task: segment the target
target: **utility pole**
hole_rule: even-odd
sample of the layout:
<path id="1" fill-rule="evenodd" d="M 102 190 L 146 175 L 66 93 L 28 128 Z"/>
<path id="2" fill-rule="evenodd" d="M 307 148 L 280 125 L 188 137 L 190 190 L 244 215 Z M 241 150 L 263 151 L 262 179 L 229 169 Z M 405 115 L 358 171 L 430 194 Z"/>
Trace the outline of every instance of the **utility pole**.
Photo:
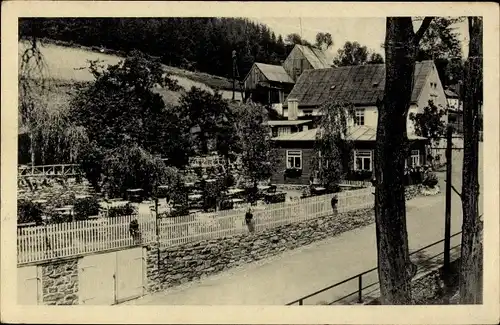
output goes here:
<path id="1" fill-rule="evenodd" d="M 445 213 L 445 224 L 444 247 L 444 268 L 445 274 L 449 274 L 450 262 L 451 221 L 451 201 L 452 179 L 452 128 L 449 124 L 447 128 L 447 132 L 446 163 L 446 190 Z"/>
<path id="2" fill-rule="evenodd" d="M 235 98 L 235 86 L 236 78 L 236 52 L 234 49 L 232 52 L 232 99 L 234 102 Z"/>

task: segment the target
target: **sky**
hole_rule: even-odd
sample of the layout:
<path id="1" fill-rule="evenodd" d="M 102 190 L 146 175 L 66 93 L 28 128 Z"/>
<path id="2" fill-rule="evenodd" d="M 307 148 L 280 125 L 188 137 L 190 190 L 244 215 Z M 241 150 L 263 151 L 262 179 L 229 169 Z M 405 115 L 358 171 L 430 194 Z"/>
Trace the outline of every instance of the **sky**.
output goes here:
<path id="1" fill-rule="evenodd" d="M 370 18 L 334 17 L 302 18 L 296 17 L 285 17 L 273 18 L 263 17 L 254 20 L 265 24 L 273 30 L 276 34 L 280 34 L 284 37 L 289 34 L 293 33 L 297 33 L 310 42 L 314 44 L 316 32 L 328 32 L 332 34 L 334 44 L 329 50 L 334 54 L 344 45 L 346 41 L 356 41 L 362 45 L 367 46 L 368 49 L 384 55 L 381 45 L 384 41 L 385 37 L 385 17 Z M 459 38 L 462 44 L 462 51 L 463 57 L 467 57 L 468 35 L 468 29 L 466 21 L 457 24 L 457 30 L 460 34 Z M 418 29 L 420 22 L 414 22 L 415 29 Z"/>

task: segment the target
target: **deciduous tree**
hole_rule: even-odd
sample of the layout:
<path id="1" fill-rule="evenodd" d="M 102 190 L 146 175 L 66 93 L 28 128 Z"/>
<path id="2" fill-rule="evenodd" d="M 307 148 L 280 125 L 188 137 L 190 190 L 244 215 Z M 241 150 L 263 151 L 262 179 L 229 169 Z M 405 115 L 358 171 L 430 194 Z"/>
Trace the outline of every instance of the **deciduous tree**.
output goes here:
<path id="1" fill-rule="evenodd" d="M 334 66 L 347 66 L 379 63 L 383 63 L 383 59 L 381 55 L 377 53 L 370 53 L 366 46 L 361 46 L 358 42 L 354 41 L 354 42 L 347 41 L 342 48 L 339 49 L 336 56 L 333 61 Z"/>
<path id="2" fill-rule="evenodd" d="M 332 36 L 330 33 L 317 32 L 315 40 L 316 40 L 315 45 L 317 47 L 323 50 L 325 50 L 329 48 L 333 45 L 333 41 Z"/>
<path id="3" fill-rule="evenodd" d="M 386 65 L 384 97 L 378 104 L 378 121 L 375 158 L 375 174 L 376 180 L 375 203 L 378 267 L 382 304 L 411 304 L 411 277 L 413 268 L 409 258 L 408 239 L 406 225 L 405 193 L 403 184 L 404 170 L 404 160 L 406 156 L 407 138 L 406 131 L 407 119 L 413 85 L 413 78 L 415 67 L 416 53 L 420 39 L 432 20 L 432 17 L 426 17 L 415 34 L 411 17 L 389 17 L 386 21 L 385 53 Z"/>
<path id="4" fill-rule="evenodd" d="M 439 141 L 441 137 L 445 136 L 446 129 L 446 125 L 443 117 L 446 113 L 445 109 L 437 107 L 432 100 L 429 100 L 428 105 L 424 108 L 422 112 L 418 113 L 410 113 L 409 118 L 414 123 L 415 127 L 415 131 L 416 135 L 425 137 L 432 141 Z"/>
<path id="5" fill-rule="evenodd" d="M 322 182 L 329 192 L 338 192 L 340 181 L 346 173 L 348 166 L 351 146 L 347 138 L 349 123 L 354 117 L 355 110 L 353 105 L 349 103 L 335 101 L 332 99 L 327 101 L 320 108 L 322 115 L 318 128 L 315 145 L 315 154 L 313 160 L 313 166 L 317 166 L 317 171 Z"/>
<path id="6" fill-rule="evenodd" d="M 277 157 L 276 153 L 273 149 L 269 127 L 264 124 L 266 120 L 265 110 L 260 106 L 253 104 L 242 104 L 237 107 L 237 123 L 236 130 L 241 150 L 240 158 L 241 162 L 242 172 L 246 179 L 256 188 L 258 182 L 270 178 L 277 165 Z"/>
<path id="7" fill-rule="evenodd" d="M 478 177 L 479 157 L 479 109 L 482 104 L 482 83 L 483 29 L 481 17 L 468 17 L 468 23 L 470 39 L 468 57 L 465 67 L 465 87 L 463 113 L 464 111 L 464 149 L 462 185 L 462 205 L 463 213 L 461 259 L 459 280 L 460 298 L 460 304 L 476 304 L 482 302 L 481 281 L 482 264 L 480 260 L 481 238 L 480 220 L 478 207 L 479 187 Z"/>

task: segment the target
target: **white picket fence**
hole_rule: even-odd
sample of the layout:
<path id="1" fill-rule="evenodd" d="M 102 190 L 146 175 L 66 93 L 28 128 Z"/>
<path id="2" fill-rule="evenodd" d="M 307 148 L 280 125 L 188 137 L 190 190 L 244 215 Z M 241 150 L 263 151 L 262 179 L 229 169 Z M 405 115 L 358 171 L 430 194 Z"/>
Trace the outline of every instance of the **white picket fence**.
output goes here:
<path id="1" fill-rule="evenodd" d="M 150 214 L 142 214 L 135 216 L 126 216 L 114 218 L 104 218 L 41 226 L 18 228 L 17 233 L 18 263 L 21 264 L 51 259 L 122 248 L 137 244 L 129 233 L 129 223 L 137 217 L 141 236 L 140 243 L 151 243 L 156 241 L 156 225 L 158 221 L 159 242 L 162 247 L 174 246 L 197 241 L 227 237 L 248 232 L 245 220 L 246 208 L 234 210 L 227 210 L 210 213 L 200 213 L 182 217 L 157 219 Z M 301 222 L 325 216 L 332 215 L 331 200 L 331 194 L 297 200 L 293 202 L 288 202 L 265 205 L 252 208 L 255 231 L 258 232 L 288 224 Z M 337 209 L 338 213 L 373 207 L 374 201 L 371 188 L 337 193 L 338 200 Z"/>

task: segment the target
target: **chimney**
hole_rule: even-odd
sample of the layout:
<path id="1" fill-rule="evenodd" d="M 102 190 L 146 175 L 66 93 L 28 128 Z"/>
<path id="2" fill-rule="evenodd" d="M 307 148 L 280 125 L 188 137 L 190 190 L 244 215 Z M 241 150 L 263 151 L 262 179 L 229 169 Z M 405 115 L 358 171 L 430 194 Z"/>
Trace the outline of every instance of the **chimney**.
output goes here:
<path id="1" fill-rule="evenodd" d="M 288 105 L 288 120 L 297 120 L 298 118 L 298 100 L 294 98 L 289 98 L 287 99 Z"/>

